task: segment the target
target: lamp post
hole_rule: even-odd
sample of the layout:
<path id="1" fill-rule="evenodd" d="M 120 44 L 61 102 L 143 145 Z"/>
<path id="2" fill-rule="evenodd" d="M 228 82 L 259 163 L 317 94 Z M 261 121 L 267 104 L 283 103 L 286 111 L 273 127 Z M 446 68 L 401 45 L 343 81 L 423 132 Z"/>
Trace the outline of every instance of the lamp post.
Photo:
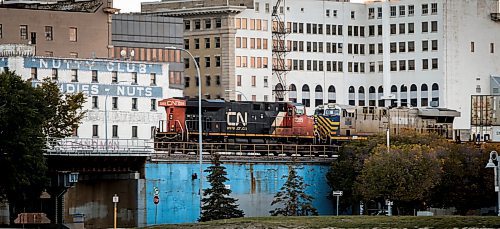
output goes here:
<path id="1" fill-rule="evenodd" d="M 500 160 L 498 157 L 498 153 L 495 151 L 491 151 L 489 160 L 486 166 L 486 168 L 494 168 L 494 177 L 495 193 L 496 191 L 498 195 L 497 211 L 499 217 L 500 215 L 500 196 L 499 183 L 500 183 L 498 179 L 499 179 L 500 171 L 499 172 L 500 166 Z M 496 164 L 492 161 L 497 161 L 497 165 L 494 165 Z"/>
<path id="2" fill-rule="evenodd" d="M 202 86 L 199 66 L 198 63 L 192 54 L 187 50 L 183 48 L 181 48 L 170 46 L 172 47 L 165 47 L 165 49 L 172 50 L 178 50 L 186 52 L 191 58 L 193 61 L 196 69 L 198 80 L 199 78 L 198 95 L 198 133 L 199 137 L 198 141 L 199 147 L 199 156 L 200 178 L 199 185 L 200 205 L 200 216 L 201 214 L 202 200 L 203 192 L 202 194 L 203 170 L 202 163 L 203 159 L 202 152 L 203 152 L 202 135 L 202 93 L 201 86 Z"/>
<path id="3" fill-rule="evenodd" d="M 249 101 L 244 93 L 240 91 L 236 90 L 226 89 L 225 92 L 229 92 L 227 93 L 232 92 L 233 92 L 233 91 L 242 95 L 246 101 Z"/>

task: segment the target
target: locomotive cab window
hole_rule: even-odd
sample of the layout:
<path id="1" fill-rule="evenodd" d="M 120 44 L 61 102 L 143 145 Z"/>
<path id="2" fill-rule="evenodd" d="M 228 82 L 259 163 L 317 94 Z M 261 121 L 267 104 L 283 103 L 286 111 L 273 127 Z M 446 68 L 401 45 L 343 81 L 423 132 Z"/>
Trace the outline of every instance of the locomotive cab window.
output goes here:
<path id="1" fill-rule="evenodd" d="M 296 109 L 296 115 L 303 115 L 305 113 L 304 108 L 305 107 L 297 106 Z"/>

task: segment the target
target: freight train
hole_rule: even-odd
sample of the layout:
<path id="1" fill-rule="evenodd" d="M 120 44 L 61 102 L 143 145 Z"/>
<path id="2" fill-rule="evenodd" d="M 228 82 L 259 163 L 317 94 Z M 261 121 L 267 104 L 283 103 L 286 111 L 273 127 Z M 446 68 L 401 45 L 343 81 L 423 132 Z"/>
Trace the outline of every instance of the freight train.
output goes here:
<path id="1" fill-rule="evenodd" d="M 301 104 L 289 102 L 264 102 L 209 100 L 202 100 L 202 132 L 204 141 L 209 142 L 275 143 L 317 144 L 332 144 L 342 141 L 357 139 L 365 139 L 369 136 L 381 132 L 385 132 L 388 128 L 395 134 L 404 129 L 411 129 L 422 132 L 434 131 L 448 138 L 452 137 L 452 125 L 454 118 L 460 115 L 457 111 L 439 108 L 407 108 L 359 107 L 335 104 L 320 105 L 316 108 L 314 116 L 308 116 L 305 111 L 305 107 Z M 157 136 L 161 141 L 178 142 L 198 141 L 198 99 L 171 98 L 159 101 L 159 106 L 165 107 L 167 120 L 161 121 L 158 130 Z"/>

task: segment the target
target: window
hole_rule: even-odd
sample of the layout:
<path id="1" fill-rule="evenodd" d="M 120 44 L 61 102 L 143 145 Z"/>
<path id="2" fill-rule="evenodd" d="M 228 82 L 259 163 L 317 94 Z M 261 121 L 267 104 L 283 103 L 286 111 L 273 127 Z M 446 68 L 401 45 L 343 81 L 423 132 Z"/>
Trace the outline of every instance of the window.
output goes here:
<path id="1" fill-rule="evenodd" d="M 98 71 L 96 70 L 92 70 L 92 83 L 97 83 L 98 81 Z"/>
<path id="2" fill-rule="evenodd" d="M 326 17 L 330 17 L 330 9 L 326 9 Z"/>
<path id="3" fill-rule="evenodd" d="M 199 19 L 195 20 L 194 21 L 194 25 L 195 25 L 194 29 L 196 30 L 200 30 L 201 28 L 201 20 Z"/>
<path id="4" fill-rule="evenodd" d="M 204 58 L 205 60 L 205 67 L 210 67 L 210 57 L 206 57 Z"/>
<path id="5" fill-rule="evenodd" d="M 422 33 L 424 33 L 428 32 L 428 22 L 422 22 Z"/>
<path id="6" fill-rule="evenodd" d="M 98 137 L 98 125 L 93 125 L 92 128 L 92 136 L 94 137 Z"/>
<path id="7" fill-rule="evenodd" d="M 406 43 L 404 42 L 399 42 L 399 52 L 402 53 L 406 52 Z"/>
<path id="8" fill-rule="evenodd" d="M 76 69 L 71 69 L 71 82 L 78 82 L 78 70 Z"/>
<path id="9" fill-rule="evenodd" d="M 432 69 L 438 69 L 438 60 L 439 59 L 436 58 L 432 59 Z"/>
<path id="10" fill-rule="evenodd" d="M 20 36 L 21 40 L 27 40 L 28 38 L 28 26 L 26 25 L 20 25 Z"/>
<path id="11" fill-rule="evenodd" d="M 371 25 L 370 27 L 369 25 L 369 36 L 374 36 L 375 34 L 375 26 Z"/>
<path id="12" fill-rule="evenodd" d="M 220 48 L 220 37 L 216 37 L 214 38 L 215 40 L 215 48 Z"/>
<path id="13" fill-rule="evenodd" d="M 53 39 L 53 27 L 51 26 L 45 26 L 45 37 L 47 41 L 52 41 Z"/>
<path id="14" fill-rule="evenodd" d="M 0 39 L 3 38 L 3 28 L 1 23 L 0 26 Z"/>
<path id="15" fill-rule="evenodd" d="M 112 97 L 112 108 L 113 110 L 117 110 L 118 108 L 118 97 Z"/>
<path id="16" fill-rule="evenodd" d="M 184 49 L 189 49 L 189 39 L 184 39 Z"/>
<path id="17" fill-rule="evenodd" d="M 405 23 L 400 23 L 399 26 L 399 34 L 405 34 L 405 30 L 406 26 Z"/>
<path id="18" fill-rule="evenodd" d="M 269 3 L 265 3 L 265 12 L 268 13 L 270 12 L 270 4 Z"/>
<path id="19" fill-rule="evenodd" d="M 219 75 L 215 76 L 216 78 L 216 85 L 219 86 L 221 85 L 221 79 Z"/>
<path id="20" fill-rule="evenodd" d="M 408 16 L 413 16 L 414 14 L 414 5 L 409 5 L 408 8 Z"/>
<path id="21" fill-rule="evenodd" d="M 355 19 L 355 11 L 351 11 L 351 19 Z"/>
<path id="22" fill-rule="evenodd" d="M 375 44 L 369 44 L 369 54 L 375 54 Z"/>
<path id="23" fill-rule="evenodd" d="M 137 76 L 137 72 L 132 72 L 132 84 L 137 84 L 138 83 Z"/>
<path id="24" fill-rule="evenodd" d="M 150 76 L 150 85 L 152 86 L 156 85 L 156 73 L 151 73 Z"/>
<path id="25" fill-rule="evenodd" d="M 184 77 L 185 86 L 186 88 L 190 87 L 190 77 Z"/>
<path id="26" fill-rule="evenodd" d="M 408 23 L 408 32 L 409 34 L 413 34 L 414 32 L 414 23 Z"/>
<path id="27" fill-rule="evenodd" d="M 268 86 L 268 76 L 264 76 L 264 83 L 263 83 L 265 88 L 269 87 Z"/>
<path id="28" fill-rule="evenodd" d="M 432 46 L 431 50 L 433 51 L 437 51 L 438 49 L 438 40 L 432 40 L 431 43 L 431 48 Z"/>
<path id="29" fill-rule="evenodd" d="M 70 52 L 70 57 L 73 58 L 78 58 L 78 53 L 74 52 Z"/>
<path id="30" fill-rule="evenodd" d="M 390 27 L 390 34 L 393 35 L 397 33 L 396 31 L 397 27 L 396 29 L 396 24 L 391 24 Z"/>
<path id="31" fill-rule="evenodd" d="M 390 70 L 393 71 L 397 71 L 397 61 L 391 61 L 390 64 Z"/>
<path id="32" fill-rule="evenodd" d="M 137 138 L 138 136 L 138 127 L 136 126 L 132 126 L 132 138 Z"/>
<path id="33" fill-rule="evenodd" d="M 438 22 L 436 21 L 432 21 L 431 24 L 431 32 L 437 32 L 438 30 Z"/>
<path id="34" fill-rule="evenodd" d="M 93 109 L 97 109 L 99 108 L 98 105 L 98 96 L 92 96 L 92 107 Z"/>
<path id="35" fill-rule="evenodd" d="M 422 4 L 422 15 L 427 15 L 428 13 L 428 4 Z"/>
<path id="36" fill-rule="evenodd" d="M 431 6 L 431 14 L 437 14 L 438 10 L 438 4 L 436 3 L 432 3 Z"/>
<path id="37" fill-rule="evenodd" d="M 205 24 L 205 29 L 211 29 L 212 25 L 212 20 L 210 19 L 206 19 L 204 20 Z"/>
<path id="38" fill-rule="evenodd" d="M 216 65 L 214 66 L 219 67 L 221 66 L 221 56 L 215 56 L 215 58 L 216 64 L 215 62 Z"/>
<path id="39" fill-rule="evenodd" d="M 405 12 L 406 14 L 405 10 L 405 6 L 403 5 L 401 6 L 399 6 L 399 15 L 401 16 L 405 16 Z"/>
<path id="40" fill-rule="evenodd" d="M 337 17 L 337 10 L 333 10 L 333 17 Z"/>
<path id="41" fill-rule="evenodd" d="M 378 7 L 377 10 L 377 18 L 380 18 L 378 19 L 382 18 L 382 16 L 383 12 L 382 7 Z"/>
<path id="42" fill-rule="evenodd" d="M 471 52 L 475 52 L 475 43 L 473 42 L 470 43 L 470 48 Z"/>
<path id="43" fill-rule="evenodd" d="M 495 48 L 494 43 L 490 43 L 490 53 L 494 53 L 495 52 Z"/>
<path id="44" fill-rule="evenodd" d="M 428 43 L 430 43 L 426 40 L 423 40 L 422 43 L 422 51 L 424 52 L 429 50 Z"/>
<path id="45" fill-rule="evenodd" d="M 392 17 L 396 17 L 397 13 L 396 11 L 396 9 L 397 11 L 396 6 L 390 6 L 390 16 Z"/>
<path id="46" fill-rule="evenodd" d="M 38 79 L 37 72 L 37 68 L 31 68 L 31 80 L 36 80 Z"/>
<path id="47" fill-rule="evenodd" d="M 205 48 L 208 49 L 210 48 L 210 38 L 204 38 L 205 44 Z"/>
<path id="48" fill-rule="evenodd" d="M 252 76 L 251 79 L 251 85 L 252 87 L 256 87 L 256 76 Z"/>
<path id="49" fill-rule="evenodd" d="M 406 60 L 400 60 L 399 63 L 399 71 L 405 71 L 406 69 Z"/>
<path id="50" fill-rule="evenodd" d="M 411 71 L 415 70 L 415 60 L 408 60 L 408 70 L 413 70 Z"/>
<path id="51" fill-rule="evenodd" d="M 118 125 L 113 125 L 112 128 L 112 137 L 114 138 L 118 138 Z"/>
<path id="52" fill-rule="evenodd" d="M 195 38 L 194 41 L 195 45 L 195 49 L 200 49 L 200 39 L 199 38 Z"/>
<path id="53" fill-rule="evenodd" d="M 241 86 L 242 85 L 241 82 L 242 76 L 241 75 L 237 75 L 237 80 L 236 78 L 237 83 L 236 81 L 237 86 Z"/>
<path id="54" fill-rule="evenodd" d="M 391 44 L 390 42 L 390 53 L 396 53 L 397 51 L 397 43 L 396 42 L 392 42 Z"/>
<path id="55" fill-rule="evenodd" d="M 383 32 L 383 26 L 382 25 L 378 25 L 377 28 L 379 37 L 380 36 L 382 36 Z"/>
<path id="56" fill-rule="evenodd" d="M 205 77 L 205 82 L 207 87 L 210 87 L 211 85 L 211 76 L 207 75 Z"/>
<path id="57" fill-rule="evenodd" d="M 428 63 L 429 65 L 428 60 L 429 59 L 423 59 L 422 62 L 422 68 L 423 70 L 427 70 L 429 68 Z"/>
<path id="58" fill-rule="evenodd" d="M 116 71 L 112 71 L 112 83 L 118 83 L 118 72 Z"/>
<path id="59" fill-rule="evenodd" d="M 75 27 L 70 27 L 69 30 L 69 41 L 74 42 L 78 41 L 77 40 L 77 28 Z"/>
<path id="60" fill-rule="evenodd" d="M 374 19 L 375 17 L 375 9 L 373 8 L 369 8 L 368 17 L 368 19 Z"/>
<path id="61" fill-rule="evenodd" d="M 156 99 L 151 99 L 151 111 L 156 111 L 156 106 L 157 102 L 156 104 Z"/>
<path id="62" fill-rule="evenodd" d="M 191 25 L 190 20 L 184 20 L 184 29 L 185 31 L 189 31 L 191 29 Z"/>
<path id="63" fill-rule="evenodd" d="M 409 41 L 408 44 L 408 52 L 414 52 L 415 50 L 415 42 L 413 41 Z"/>
<path id="64" fill-rule="evenodd" d="M 58 80 L 58 69 L 54 68 L 52 70 L 52 80 Z"/>
<path id="65" fill-rule="evenodd" d="M 221 18 L 216 18 L 215 21 L 215 28 L 221 28 L 222 24 L 222 22 Z"/>
<path id="66" fill-rule="evenodd" d="M 132 98 L 132 110 L 137 110 L 137 98 Z"/>

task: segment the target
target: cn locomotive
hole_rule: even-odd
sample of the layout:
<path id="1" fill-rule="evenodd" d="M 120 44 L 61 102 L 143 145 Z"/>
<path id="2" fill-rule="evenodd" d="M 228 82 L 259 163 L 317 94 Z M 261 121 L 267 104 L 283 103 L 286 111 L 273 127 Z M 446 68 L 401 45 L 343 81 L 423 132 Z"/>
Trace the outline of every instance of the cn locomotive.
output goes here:
<path id="1" fill-rule="evenodd" d="M 294 142 L 298 143 L 307 142 L 312 142 L 314 138 L 314 122 L 313 118 L 306 115 L 304 106 L 300 104 L 287 102 L 262 102 L 240 101 L 208 100 L 202 100 L 202 131 L 205 141 L 210 142 L 231 142 L 242 141 L 248 143 L 283 143 Z M 197 140 L 198 130 L 198 99 L 182 99 L 172 98 L 160 101 L 159 106 L 165 107 L 167 120 L 160 125 L 159 134 L 164 139 L 169 139 L 177 141 L 184 141 Z"/>
<path id="2" fill-rule="evenodd" d="M 335 144 L 341 141 L 366 139 L 368 136 L 389 130 L 395 135 L 404 129 L 410 129 L 421 132 L 436 132 L 448 138 L 452 138 L 453 131 L 452 126 L 454 118 L 460 115 L 458 111 L 440 108 L 412 108 L 402 107 L 396 108 L 374 107 L 362 107 L 334 104 L 327 104 L 316 107 L 314 115 L 308 116 L 302 104 L 287 102 L 262 102 L 242 101 L 202 100 L 202 130 L 204 141 L 209 142 L 273 143 L 320 144 Z M 161 121 L 157 135 L 161 141 L 178 142 L 198 141 L 198 99 L 172 98 L 159 101 L 159 106 L 165 107 L 167 120 Z"/>

